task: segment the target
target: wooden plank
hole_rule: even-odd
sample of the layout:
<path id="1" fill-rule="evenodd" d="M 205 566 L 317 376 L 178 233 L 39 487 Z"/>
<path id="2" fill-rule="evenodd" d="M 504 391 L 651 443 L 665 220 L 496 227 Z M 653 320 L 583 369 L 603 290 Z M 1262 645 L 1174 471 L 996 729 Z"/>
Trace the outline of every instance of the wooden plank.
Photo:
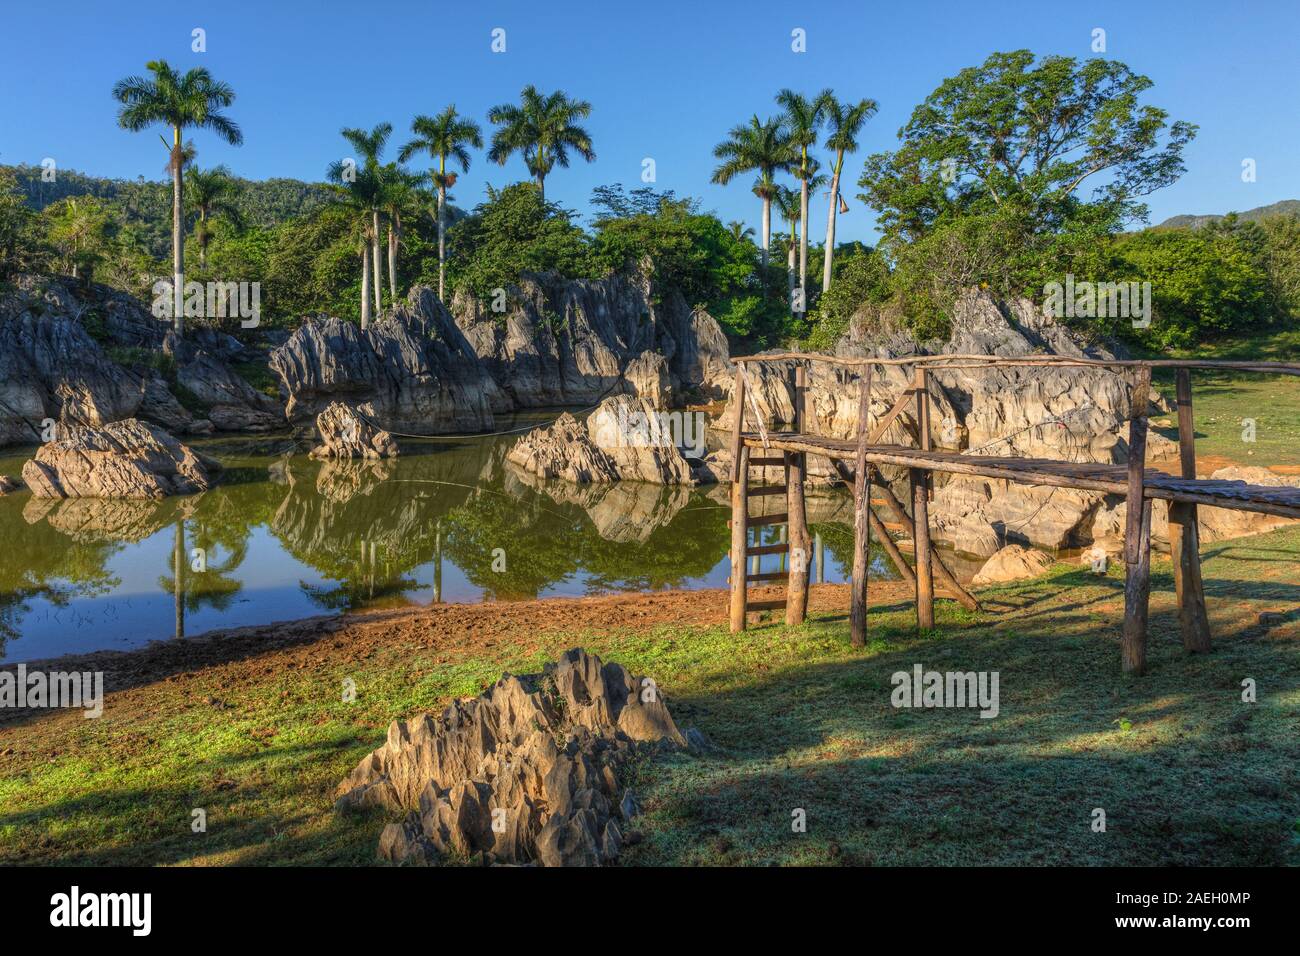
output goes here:
<path id="1" fill-rule="evenodd" d="M 1150 369 L 1142 368 L 1139 372 L 1132 391 L 1130 411 L 1127 475 L 1127 507 L 1125 541 L 1126 579 L 1125 588 L 1125 616 L 1122 644 L 1122 665 L 1125 672 L 1138 673 L 1144 672 L 1146 661 L 1146 637 L 1149 606 L 1149 546 L 1151 505 L 1144 493 L 1145 456 L 1148 425 L 1147 410 L 1150 382 Z"/>
<path id="2" fill-rule="evenodd" d="M 1184 649 L 1190 653 L 1208 653 L 1211 649 L 1211 634 L 1205 602 L 1200 560 L 1198 507 L 1195 503 L 1174 502 L 1169 505 L 1169 531 L 1181 635 Z M 1190 370 L 1181 368 L 1176 370 L 1176 395 L 1179 435 L 1180 469 L 1182 478 L 1196 479 L 1194 422 Z"/>
<path id="3" fill-rule="evenodd" d="M 767 572 L 753 573 L 746 575 L 746 582 L 779 581 L 785 580 L 790 577 L 790 572 L 786 571 L 777 571 L 773 572 Z"/>
<path id="4" fill-rule="evenodd" d="M 757 556 L 775 554 L 785 554 L 788 550 L 788 545 L 784 543 L 756 546 L 747 548 L 745 552 L 747 556 Z"/>
<path id="5" fill-rule="evenodd" d="M 781 495 L 786 495 L 788 490 L 788 485 L 781 485 L 777 486 L 769 486 L 751 487 L 746 490 L 747 497 L 759 497 Z"/>
<path id="6" fill-rule="evenodd" d="M 881 418 L 867 439 L 867 445 L 875 445 L 887 431 L 894 421 L 909 404 L 912 400 L 912 388 L 904 390 L 885 416 Z"/>
<path id="7" fill-rule="evenodd" d="M 748 517 L 748 523 L 749 527 L 758 527 L 779 524 L 785 524 L 788 520 L 788 515 L 785 513 L 776 513 L 767 515 Z"/>
<path id="8" fill-rule="evenodd" d="M 850 631 L 851 645 L 857 647 L 865 646 L 867 625 L 870 509 L 870 483 L 865 458 L 867 443 L 867 421 L 869 413 L 872 376 L 871 366 L 867 366 L 860 380 L 853 501 L 854 505 L 854 545 L 851 576 Z"/>
<path id="9" fill-rule="evenodd" d="M 751 611 L 758 611 L 780 609 L 786 608 L 786 599 L 779 599 L 775 600 L 755 601 L 748 603 L 748 609 Z"/>
<path id="10" fill-rule="evenodd" d="M 789 516 L 788 539 L 790 550 L 790 570 L 786 619 L 787 625 L 803 624 L 807 611 L 811 536 L 808 529 L 805 498 L 806 456 L 801 452 L 786 452 L 787 512 Z M 794 366 L 794 427 L 797 432 L 803 433 L 810 418 L 807 407 L 810 394 L 808 387 L 806 363 L 800 362 Z"/>
<path id="11" fill-rule="evenodd" d="M 750 467 L 784 467 L 785 463 L 784 457 L 758 457 L 749 459 Z"/>
<path id="12" fill-rule="evenodd" d="M 869 526 L 894 565 L 905 585 L 915 588 L 915 575 L 911 567 L 879 517 L 872 511 L 868 510 Z"/>

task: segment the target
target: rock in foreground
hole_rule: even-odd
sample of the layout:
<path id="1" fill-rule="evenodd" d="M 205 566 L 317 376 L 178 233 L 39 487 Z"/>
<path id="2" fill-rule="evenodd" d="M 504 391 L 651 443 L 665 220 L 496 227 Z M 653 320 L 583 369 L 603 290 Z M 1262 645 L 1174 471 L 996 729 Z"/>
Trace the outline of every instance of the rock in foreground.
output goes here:
<path id="1" fill-rule="evenodd" d="M 538 675 L 505 675 L 481 697 L 453 703 L 438 717 L 427 716 L 390 725 L 387 743 L 365 758 L 340 786 L 336 809 L 375 807 L 409 811 L 404 821 L 386 826 L 379 841 L 379 856 L 394 862 L 429 862 L 443 854 L 476 855 L 494 863 L 536 863 L 547 866 L 597 865 L 617 858 L 624 841 L 623 827 L 635 810 L 635 801 L 624 785 L 626 763 L 642 748 L 650 746 L 687 746 L 652 680 L 633 677 L 622 667 L 573 648 Z"/>
<path id="2" fill-rule="evenodd" d="M 60 426 L 58 439 L 44 444 L 23 468 L 22 477 L 36 498 L 118 498 L 153 499 L 205 491 L 214 484 L 213 475 L 222 469 L 219 463 L 190 449 L 163 430 L 132 418 L 98 427 L 82 426 Z"/>
<path id="3" fill-rule="evenodd" d="M 1012 544 L 1001 549 L 991 556 L 972 580 L 974 586 L 983 586 L 1029 579 L 1039 576 L 1053 564 L 1053 558 L 1042 552 Z"/>
<path id="4" fill-rule="evenodd" d="M 398 455 L 398 446 L 390 433 L 375 427 L 342 402 L 333 402 L 316 417 L 316 426 L 323 443 L 310 452 L 312 458 L 352 458 L 375 459 L 394 457 Z"/>

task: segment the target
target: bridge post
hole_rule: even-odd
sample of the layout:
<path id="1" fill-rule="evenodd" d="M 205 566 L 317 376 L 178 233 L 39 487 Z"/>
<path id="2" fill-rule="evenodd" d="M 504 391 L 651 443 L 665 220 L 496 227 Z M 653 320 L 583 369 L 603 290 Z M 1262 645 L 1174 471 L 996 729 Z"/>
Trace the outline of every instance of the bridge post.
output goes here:
<path id="1" fill-rule="evenodd" d="M 928 525 L 929 471 L 919 468 L 908 469 L 913 501 L 913 534 L 916 577 L 916 593 L 918 628 L 927 629 L 934 627 L 934 588 L 931 544 Z M 916 391 L 916 416 L 920 448 L 928 451 L 930 447 L 929 420 L 928 374 L 924 366 L 918 366 L 915 372 L 914 387 Z"/>
<path id="2" fill-rule="evenodd" d="M 1149 611 L 1151 503 L 1144 495 L 1144 480 L 1148 422 L 1147 416 L 1152 367 L 1145 365 L 1140 368 L 1132 391 L 1129 427 L 1127 506 L 1125 541 L 1126 578 L 1125 587 L 1125 617 L 1122 641 L 1122 664 L 1124 672 L 1143 673 L 1146 665 L 1146 642 Z"/>
<path id="3" fill-rule="evenodd" d="M 858 648 L 866 645 L 869 556 L 870 482 L 866 461 L 867 431 L 872 375 L 871 365 L 867 365 L 860 379 L 860 388 L 856 437 L 857 441 L 854 478 L 854 544 L 851 583 L 850 628 L 851 644 Z"/>
<path id="4" fill-rule="evenodd" d="M 787 582 L 786 625 L 801 624 L 805 621 L 808 601 L 809 571 L 811 543 L 807 522 L 805 499 L 806 453 L 785 452 L 786 470 L 789 561 Z M 804 434 L 809 420 L 808 409 L 808 369 L 806 363 L 795 363 L 793 378 L 793 393 L 794 426 L 797 433 Z"/>
<path id="5" fill-rule="evenodd" d="M 1199 549 L 1198 507 L 1194 502 L 1171 502 L 1169 506 L 1170 542 L 1181 635 L 1185 650 L 1191 653 L 1205 653 L 1211 650 L 1211 635 L 1204 598 Z M 1194 426 L 1190 370 L 1179 367 L 1176 371 L 1176 398 L 1178 419 L 1181 477 L 1192 479 L 1196 478 Z"/>
<path id="6" fill-rule="evenodd" d="M 733 398 L 735 412 L 732 439 L 732 474 L 731 495 L 732 511 L 731 524 L 730 631 L 735 634 L 744 631 L 746 624 L 746 559 L 748 528 L 748 450 L 743 441 L 743 427 L 745 408 L 745 381 L 742 363 L 737 362 Z"/>

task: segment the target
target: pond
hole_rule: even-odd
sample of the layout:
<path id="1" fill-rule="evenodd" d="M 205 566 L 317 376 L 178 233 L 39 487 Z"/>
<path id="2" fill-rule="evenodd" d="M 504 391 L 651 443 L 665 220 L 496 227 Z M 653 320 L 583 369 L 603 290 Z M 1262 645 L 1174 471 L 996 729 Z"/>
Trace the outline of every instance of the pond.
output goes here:
<path id="1" fill-rule="evenodd" d="M 221 485 L 204 494 L 160 501 L 35 499 L 25 490 L 0 499 L 0 661 L 18 661 L 103 649 L 131 649 L 153 640 L 356 609 L 462 602 L 500 601 L 677 588 L 725 588 L 728 574 L 728 486 L 664 487 L 630 482 L 583 486 L 537 479 L 504 460 L 518 434 L 402 442 L 402 457 L 386 462 L 316 461 L 306 456 L 308 445 L 289 436 L 221 438 L 192 442 L 227 466 Z M 843 490 L 825 490 L 809 496 L 809 519 L 816 537 L 811 570 L 814 581 L 843 582 L 851 559 L 851 506 Z M 7 449 L 0 456 L 0 474 L 17 474 L 33 449 Z M 761 571 L 776 570 L 784 556 L 763 556 Z M 883 556 L 873 554 L 873 573 L 888 574 Z M 511 423 L 546 420 L 552 416 L 537 414 Z"/>

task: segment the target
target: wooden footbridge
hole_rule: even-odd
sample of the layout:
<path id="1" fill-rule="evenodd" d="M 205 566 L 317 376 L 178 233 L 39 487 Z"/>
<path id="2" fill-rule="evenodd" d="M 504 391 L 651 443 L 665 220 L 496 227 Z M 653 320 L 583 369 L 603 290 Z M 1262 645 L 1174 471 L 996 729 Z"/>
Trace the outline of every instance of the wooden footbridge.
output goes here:
<path id="1" fill-rule="evenodd" d="M 730 604 L 731 631 L 744 630 L 748 612 L 784 608 L 788 624 L 802 623 L 807 609 L 809 537 L 804 496 L 808 454 L 824 456 L 854 489 L 854 544 L 850 606 L 851 640 L 858 647 L 866 642 L 869 538 L 873 532 L 905 581 L 915 587 L 918 627 L 933 627 L 936 576 L 944 589 L 937 594 L 978 610 L 979 604 L 950 571 L 930 539 L 928 508 L 934 472 L 986 477 L 1025 484 L 1079 489 L 1125 495 L 1127 504 L 1124 556 L 1126 571 L 1122 664 L 1125 671 L 1142 672 L 1146 663 L 1152 501 L 1168 501 L 1172 558 L 1182 640 L 1188 652 L 1209 651 L 1210 632 L 1202 588 L 1197 510 L 1204 505 L 1300 519 L 1300 489 L 1196 478 L 1191 380 L 1194 368 L 1300 375 L 1300 365 L 1258 362 L 1186 361 L 1107 361 L 1057 356 L 940 355 L 890 359 L 833 357 L 808 353 L 769 353 L 735 359 Z M 968 454 L 931 448 L 931 374 L 944 370 L 1009 368 L 1026 366 L 1100 368 L 1124 376 L 1131 383 L 1127 465 Z M 858 369 L 859 394 L 856 438 L 850 441 L 810 434 L 808 372 L 811 361 Z M 1172 475 L 1145 467 L 1152 370 L 1169 368 L 1175 372 L 1180 474 Z M 748 388 L 746 365 L 779 362 L 792 376 L 794 419 L 792 431 L 769 431 Z M 885 415 L 868 424 L 873 368 L 893 365 L 913 368 L 911 383 Z M 911 527 L 915 567 L 910 566 L 870 506 L 873 485 L 897 520 Z M 907 469 L 911 502 L 910 514 L 880 474 L 881 465 Z M 881 444 L 881 439 L 905 411 L 916 425 L 916 445 Z M 788 571 L 747 573 L 747 558 L 767 554 L 789 554 Z M 750 544 L 749 528 L 786 524 L 788 532 L 782 544 Z M 783 600 L 749 601 L 748 584 L 781 582 L 787 586 Z M 757 486 L 750 483 L 751 467 L 781 467 L 785 474 L 784 485 Z M 750 516 L 751 499 L 784 496 L 786 512 Z M 746 431 L 746 404 L 752 406 L 757 431 Z"/>

